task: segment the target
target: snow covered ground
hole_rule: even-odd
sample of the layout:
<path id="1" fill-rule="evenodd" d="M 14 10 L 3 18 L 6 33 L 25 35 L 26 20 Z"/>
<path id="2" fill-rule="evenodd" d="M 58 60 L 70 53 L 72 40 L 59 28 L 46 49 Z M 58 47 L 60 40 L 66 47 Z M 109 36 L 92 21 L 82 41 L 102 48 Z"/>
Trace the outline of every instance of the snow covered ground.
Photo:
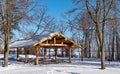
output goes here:
<path id="1" fill-rule="evenodd" d="M 110 63 L 106 61 L 106 66 L 107 66 L 105 70 L 101 70 L 100 67 L 100 60 L 98 59 L 84 59 L 84 61 L 83 62 L 78 59 L 73 59 L 72 63 L 70 64 L 71 63 L 66 63 L 50 64 L 44 64 L 34 65 L 33 63 L 29 63 L 25 64 L 24 62 L 17 62 L 13 60 L 9 61 L 9 63 L 10 63 L 8 67 L 2 67 L 1 61 L 3 60 L 0 60 L 0 74 L 120 74 L 120 62 L 112 62 L 109 64 Z M 4 55 L 0 55 L 0 58 L 4 57 L 2 56 Z M 15 57 L 15 56 L 12 55 L 12 57 L 16 58 Z"/>

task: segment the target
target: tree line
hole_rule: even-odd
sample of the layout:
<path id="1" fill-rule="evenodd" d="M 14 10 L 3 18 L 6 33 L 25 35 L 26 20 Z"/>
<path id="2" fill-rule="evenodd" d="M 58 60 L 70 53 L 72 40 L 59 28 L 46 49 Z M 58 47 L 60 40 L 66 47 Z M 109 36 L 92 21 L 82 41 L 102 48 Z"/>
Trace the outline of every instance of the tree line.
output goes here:
<path id="1" fill-rule="evenodd" d="M 120 60 L 120 51 L 119 47 L 120 41 L 120 34 L 119 29 L 120 31 L 119 16 L 120 12 L 119 11 L 119 0 L 86 0 L 73 0 L 73 2 L 75 6 L 75 8 L 74 8 L 67 13 L 71 14 L 76 13 L 76 14 L 73 19 L 71 23 L 72 23 L 72 27 L 74 27 L 74 32 L 79 31 L 83 36 L 81 40 L 82 40 L 83 50 L 83 57 L 91 57 L 92 53 L 91 51 L 96 50 L 97 50 L 96 54 L 97 53 L 96 57 L 101 58 L 101 69 L 105 69 L 105 58 L 112 60 Z"/>

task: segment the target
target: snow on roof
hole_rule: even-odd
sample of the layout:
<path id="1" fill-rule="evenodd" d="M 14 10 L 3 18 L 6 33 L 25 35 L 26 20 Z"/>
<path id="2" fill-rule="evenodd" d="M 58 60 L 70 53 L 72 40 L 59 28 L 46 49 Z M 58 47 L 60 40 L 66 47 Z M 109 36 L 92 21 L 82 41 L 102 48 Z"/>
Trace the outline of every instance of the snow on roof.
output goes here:
<path id="1" fill-rule="evenodd" d="M 55 33 L 51 33 L 50 36 L 54 36 L 54 35 L 58 34 L 56 31 Z"/>
<path id="2" fill-rule="evenodd" d="M 62 35 L 60 36 L 67 38 L 65 36 L 60 33 L 49 33 L 51 34 L 40 35 L 36 36 L 33 38 L 28 40 L 18 41 L 14 43 L 13 42 L 10 46 L 10 48 L 19 48 L 17 47 L 21 48 L 19 47 L 25 47 L 34 46 L 47 40 L 47 39 L 51 39 L 53 37 L 57 35 Z M 71 42 L 75 44 L 75 46 L 80 47 L 80 46 L 73 42 L 74 41 L 68 40 Z"/>
<path id="3" fill-rule="evenodd" d="M 39 41 L 35 40 L 30 39 L 30 40 L 18 41 L 10 45 L 10 49 L 11 48 L 24 47 L 33 45 L 35 43 Z"/>
<path id="4" fill-rule="evenodd" d="M 46 39 L 50 36 L 52 35 L 50 34 L 46 34 L 44 35 L 40 35 L 36 36 L 33 38 L 28 40 L 18 41 L 14 43 L 11 44 L 10 47 L 11 48 L 24 47 L 33 46 L 34 44 L 39 42 L 40 40 L 40 42 Z"/>

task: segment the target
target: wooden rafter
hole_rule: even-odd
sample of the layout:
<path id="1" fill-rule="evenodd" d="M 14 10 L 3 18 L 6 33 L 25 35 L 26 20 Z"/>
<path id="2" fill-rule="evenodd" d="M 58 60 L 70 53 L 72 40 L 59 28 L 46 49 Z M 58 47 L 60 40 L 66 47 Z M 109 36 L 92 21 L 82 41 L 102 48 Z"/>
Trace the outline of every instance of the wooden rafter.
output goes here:
<path id="1" fill-rule="evenodd" d="M 62 44 L 64 44 L 62 40 L 61 43 Z"/>
<path id="2" fill-rule="evenodd" d="M 48 44 L 48 40 L 47 39 L 46 44 Z"/>

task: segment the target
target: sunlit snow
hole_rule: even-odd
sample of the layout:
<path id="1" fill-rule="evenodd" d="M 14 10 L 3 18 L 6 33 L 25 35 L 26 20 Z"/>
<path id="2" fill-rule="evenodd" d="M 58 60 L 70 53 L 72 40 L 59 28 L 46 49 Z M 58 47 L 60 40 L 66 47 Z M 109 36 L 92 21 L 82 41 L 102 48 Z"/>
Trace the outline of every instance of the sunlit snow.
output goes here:
<path id="1" fill-rule="evenodd" d="M 65 63 L 60 63 L 54 64 L 56 63 L 48 64 L 44 64 L 34 65 L 34 64 L 30 62 L 26 64 L 27 63 L 21 62 L 17 62 L 15 59 L 16 59 L 16 55 L 9 55 L 9 59 L 10 57 L 14 58 L 11 60 L 9 60 L 9 64 L 8 67 L 2 67 L 2 61 L 4 60 L 0 60 L 0 74 L 119 74 L 120 72 L 120 62 L 116 61 L 113 61 L 109 63 L 110 62 L 106 61 L 106 68 L 105 70 L 101 70 L 100 67 L 100 59 L 93 59 L 95 58 L 90 59 L 86 58 L 82 61 L 78 58 L 72 58 L 72 63 L 68 63 L 64 62 Z M 32 55 L 29 55 L 29 58 L 36 58 Z M 24 55 L 19 56 L 24 59 Z M 3 55 L 0 55 L 0 58 L 3 58 Z"/>

